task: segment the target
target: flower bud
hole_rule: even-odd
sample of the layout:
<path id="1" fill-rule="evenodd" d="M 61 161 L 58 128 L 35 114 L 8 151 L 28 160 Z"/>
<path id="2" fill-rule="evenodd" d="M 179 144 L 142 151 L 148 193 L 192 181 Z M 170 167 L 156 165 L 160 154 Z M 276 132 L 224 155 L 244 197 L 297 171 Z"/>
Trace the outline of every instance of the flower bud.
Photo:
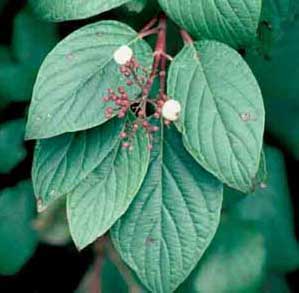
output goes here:
<path id="1" fill-rule="evenodd" d="M 124 139 L 125 138 L 127 137 L 127 133 L 125 132 L 121 132 L 120 134 L 120 138 Z"/>

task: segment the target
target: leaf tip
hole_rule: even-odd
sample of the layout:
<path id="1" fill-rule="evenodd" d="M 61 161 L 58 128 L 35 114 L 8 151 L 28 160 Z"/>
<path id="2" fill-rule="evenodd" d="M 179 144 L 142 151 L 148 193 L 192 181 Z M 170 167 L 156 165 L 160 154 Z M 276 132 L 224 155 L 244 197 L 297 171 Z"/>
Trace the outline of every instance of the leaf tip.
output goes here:
<path id="1" fill-rule="evenodd" d="M 37 203 L 37 209 L 38 213 L 40 213 L 44 212 L 47 208 L 46 204 L 45 206 L 41 197 L 38 197 L 37 200 L 36 205 Z"/>

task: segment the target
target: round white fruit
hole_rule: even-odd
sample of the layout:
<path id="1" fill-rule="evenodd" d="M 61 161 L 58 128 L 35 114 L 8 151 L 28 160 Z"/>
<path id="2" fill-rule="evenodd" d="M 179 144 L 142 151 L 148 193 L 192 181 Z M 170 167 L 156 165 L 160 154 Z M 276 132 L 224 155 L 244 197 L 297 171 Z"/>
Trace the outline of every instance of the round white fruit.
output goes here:
<path id="1" fill-rule="evenodd" d="M 167 101 L 166 101 L 162 108 L 162 116 L 167 120 L 172 121 L 176 121 L 179 117 L 181 110 L 181 106 L 179 102 L 175 100 L 171 99 Z"/>
<path id="2" fill-rule="evenodd" d="M 129 61 L 131 60 L 133 56 L 133 52 L 131 48 L 126 45 L 124 45 L 120 47 L 114 52 L 114 58 L 115 62 L 119 64 L 120 65 L 124 65 Z"/>

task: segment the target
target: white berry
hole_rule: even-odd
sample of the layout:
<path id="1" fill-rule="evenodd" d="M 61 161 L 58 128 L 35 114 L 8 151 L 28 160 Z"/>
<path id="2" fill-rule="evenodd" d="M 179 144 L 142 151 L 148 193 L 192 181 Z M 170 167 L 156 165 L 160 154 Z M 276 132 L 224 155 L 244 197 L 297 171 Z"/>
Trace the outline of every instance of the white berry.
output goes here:
<path id="1" fill-rule="evenodd" d="M 179 117 L 181 110 L 181 106 L 179 102 L 175 100 L 171 99 L 171 100 L 166 101 L 162 108 L 162 115 L 164 119 L 171 121 L 176 121 Z"/>
<path id="2" fill-rule="evenodd" d="M 123 65 L 125 64 L 132 59 L 133 53 L 132 49 L 126 45 L 124 45 L 120 47 L 114 52 L 114 58 L 115 62 L 119 64 L 119 65 Z"/>

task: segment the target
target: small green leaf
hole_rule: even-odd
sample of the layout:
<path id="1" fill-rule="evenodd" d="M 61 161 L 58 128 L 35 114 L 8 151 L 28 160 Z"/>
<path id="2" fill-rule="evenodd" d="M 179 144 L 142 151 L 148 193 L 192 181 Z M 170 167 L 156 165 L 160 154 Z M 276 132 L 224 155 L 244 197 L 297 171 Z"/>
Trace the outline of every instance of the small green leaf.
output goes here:
<path id="1" fill-rule="evenodd" d="M 107 106 L 103 101 L 103 97 L 107 94 L 107 88 L 115 89 L 119 86 L 124 84 L 123 78 L 119 71 L 118 65 L 113 59 L 113 54 L 121 45 L 128 45 L 133 49 L 134 55 L 138 62 L 147 68 L 152 65 L 153 54 L 148 44 L 139 38 L 136 32 L 124 24 L 113 21 L 104 21 L 86 26 L 73 33 L 61 42 L 47 57 L 40 70 L 35 86 L 29 113 L 26 136 L 29 139 L 47 138 L 64 133 L 88 129 L 100 125 L 106 121 L 104 110 Z M 134 87 L 128 90 L 131 97 L 136 97 L 140 92 L 140 88 Z"/>
<path id="2" fill-rule="evenodd" d="M 29 0 L 32 6 L 39 15 L 48 20 L 53 21 L 61 21 L 87 18 L 110 10 L 130 1 L 131 0 L 89 0 L 87 3 L 86 0 Z"/>
<path id="3" fill-rule="evenodd" d="M 24 264 L 33 254 L 37 245 L 37 236 L 32 227 L 32 222 L 36 214 L 35 203 L 32 188 L 29 181 L 23 181 L 13 188 L 8 188 L 0 192 L 0 270 L 0 274 L 11 275 L 19 271 Z"/>
<path id="4" fill-rule="evenodd" d="M 256 39 L 256 34 L 259 22 L 261 12 L 262 0 L 223 0 L 219 1 L 211 0 L 157 0 L 166 12 L 175 22 L 188 31 L 198 39 L 209 39 L 221 41 L 237 48 L 252 45 Z"/>
<path id="5" fill-rule="evenodd" d="M 8 173 L 15 167 L 25 158 L 27 153 L 24 147 L 23 142 L 25 126 L 25 122 L 21 119 L 22 120 L 15 120 L 6 122 L 0 125 L 0 173 Z"/>
<path id="6" fill-rule="evenodd" d="M 254 222 L 264 235 L 267 251 L 267 258 L 268 268 L 272 271 L 283 272 L 289 272 L 299 266 L 299 252 L 294 231 L 293 214 L 290 199 L 283 156 L 277 149 L 266 147 L 266 156 L 268 168 L 268 178 L 267 185 L 261 187 L 254 193 L 246 197 L 236 205 L 232 206 L 230 213 L 240 219 Z M 231 196 L 228 190 L 226 197 Z"/>
<path id="7" fill-rule="evenodd" d="M 148 172 L 141 188 L 127 212 L 111 229 L 112 239 L 116 248 L 126 263 L 135 271 L 142 282 L 151 292 L 173 292 L 185 279 L 190 273 L 204 253 L 213 238 L 219 223 L 222 200 L 222 184 L 199 166 L 186 151 L 182 145 L 181 138 L 174 128 L 162 130 L 161 137 L 155 144 Z"/>
<path id="8" fill-rule="evenodd" d="M 86 178 L 67 195 L 67 212 L 72 238 L 79 249 L 82 249 L 107 232 L 117 219 L 125 213 L 134 198 L 140 187 L 148 168 L 149 160 L 148 140 L 147 136 L 143 130 L 139 130 L 134 137 L 132 144 L 134 150 L 123 149 L 120 143 L 117 143 L 110 152 Z"/>
<path id="9" fill-rule="evenodd" d="M 89 130 L 76 133 L 69 133 L 48 139 L 44 139 L 37 142 L 34 155 L 32 174 L 34 190 L 39 203 L 39 209 L 44 210 L 54 201 L 70 192 L 96 168 L 100 165 L 119 142 L 119 135 L 124 123 L 118 119 L 113 119 L 100 126 Z"/>
<path id="10" fill-rule="evenodd" d="M 204 257 L 185 284 L 177 292 L 240 292 L 244 293 L 261 292 L 262 286 L 264 281 L 265 275 L 266 252 L 262 236 L 256 228 L 249 222 L 238 221 L 225 215 L 221 219 L 221 224 L 213 241 Z"/>
<path id="11" fill-rule="evenodd" d="M 140 13 L 144 8 L 147 4 L 148 0 L 130 0 L 128 3 L 123 6 L 123 7 L 127 12 L 132 13 Z"/>
<path id="12" fill-rule="evenodd" d="M 237 52 L 225 45 L 214 41 L 203 41 L 188 45 L 175 58 L 170 67 L 168 79 L 168 95 L 181 102 L 182 106 L 181 116 L 176 125 L 183 134 L 184 144 L 195 159 L 205 168 L 223 182 L 232 187 L 245 192 L 252 190 L 259 164 L 262 147 L 265 115 L 261 93 L 253 74 Z"/>

